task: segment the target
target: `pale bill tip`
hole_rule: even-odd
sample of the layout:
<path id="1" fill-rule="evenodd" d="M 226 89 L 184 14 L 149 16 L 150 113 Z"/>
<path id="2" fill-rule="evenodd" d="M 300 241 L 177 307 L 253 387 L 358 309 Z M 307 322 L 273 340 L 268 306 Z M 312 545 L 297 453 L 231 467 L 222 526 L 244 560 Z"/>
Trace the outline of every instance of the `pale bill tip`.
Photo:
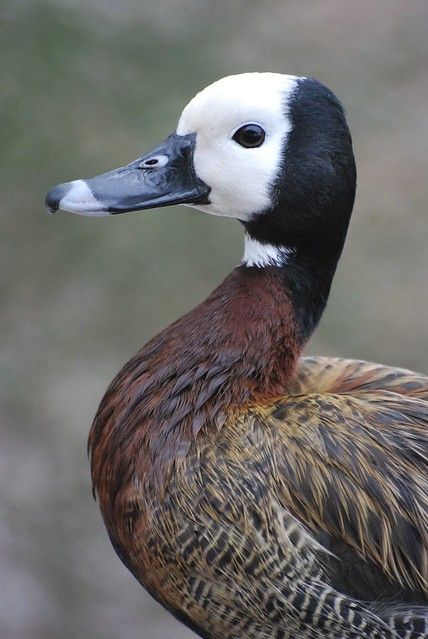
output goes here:
<path id="1" fill-rule="evenodd" d="M 96 199 L 88 185 L 84 180 L 79 179 L 69 183 L 70 187 L 66 194 L 61 199 L 58 204 L 58 208 L 64 211 L 71 212 L 79 215 L 92 216 L 105 216 L 109 214 L 104 205 Z"/>

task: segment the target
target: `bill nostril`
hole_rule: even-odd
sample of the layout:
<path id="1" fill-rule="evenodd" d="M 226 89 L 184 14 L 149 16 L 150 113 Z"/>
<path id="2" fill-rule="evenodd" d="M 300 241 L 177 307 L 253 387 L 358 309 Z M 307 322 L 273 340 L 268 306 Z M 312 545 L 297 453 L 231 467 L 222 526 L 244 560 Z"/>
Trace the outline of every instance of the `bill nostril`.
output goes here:
<path id="1" fill-rule="evenodd" d="M 52 188 L 48 193 L 45 199 L 45 204 L 49 212 L 52 213 L 56 212 L 60 207 L 61 200 L 65 197 L 72 187 L 71 183 L 63 183 Z"/>
<path id="2" fill-rule="evenodd" d="M 167 165 L 169 160 L 168 156 L 162 154 L 160 155 L 156 155 L 148 158 L 141 161 L 139 168 L 143 169 L 145 168 L 149 169 L 154 168 L 161 168 Z"/>

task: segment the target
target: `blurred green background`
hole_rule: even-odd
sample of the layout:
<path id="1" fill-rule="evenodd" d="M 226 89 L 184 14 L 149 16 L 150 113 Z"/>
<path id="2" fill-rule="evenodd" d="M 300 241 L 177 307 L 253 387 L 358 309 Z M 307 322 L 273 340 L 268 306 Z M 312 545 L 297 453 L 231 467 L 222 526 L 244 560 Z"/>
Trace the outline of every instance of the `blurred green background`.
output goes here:
<path id="1" fill-rule="evenodd" d="M 428 268 L 427 184 L 428 4 L 425 0 L 322 0 L 309 2 L 298 0 L 121 0 L 59 0 L 48 2 L 17 0 L 0 4 L 1 157 L 1 397 L 0 638 L 5 639 L 144 639 L 189 638 L 194 636 L 155 604 L 124 569 L 112 550 L 91 493 L 85 442 L 91 421 L 105 387 L 119 368 L 149 337 L 202 299 L 242 257 L 242 228 L 233 221 L 206 216 L 183 207 L 96 220 L 64 214 L 49 217 L 43 210 L 44 194 L 53 184 L 102 172 L 136 158 L 171 132 L 184 105 L 196 91 L 223 75 L 250 70 L 266 70 L 315 76 L 330 86 L 344 102 L 353 134 L 360 182 L 354 216 L 328 308 L 308 351 L 375 360 L 428 372 L 427 348 Z"/>

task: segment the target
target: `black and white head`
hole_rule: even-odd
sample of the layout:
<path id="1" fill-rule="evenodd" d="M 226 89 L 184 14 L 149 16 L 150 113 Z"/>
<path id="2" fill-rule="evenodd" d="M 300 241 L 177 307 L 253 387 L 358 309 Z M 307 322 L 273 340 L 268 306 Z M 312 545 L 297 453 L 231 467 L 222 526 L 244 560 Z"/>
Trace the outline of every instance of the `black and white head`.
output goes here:
<path id="1" fill-rule="evenodd" d="M 314 79 L 271 73 L 248 73 L 223 78 L 198 93 L 184 109 L 175 132 L 151 152 L 124 167 L 87 180 L 77 180 L 54 187 L 45 200 L 51 212 L 61 209 L 83 215 L 102 216 L 175 204 L 185 204 L 215 215 L 236 218 L 245 226 L 246 245 L 243 263 L 253 268 L 286 262 L 295 253 L 321 253 L 338 259 L 346 233 L 355 193 L 355 169 L 350 136 L 341 105 L 331 91 Z"/>

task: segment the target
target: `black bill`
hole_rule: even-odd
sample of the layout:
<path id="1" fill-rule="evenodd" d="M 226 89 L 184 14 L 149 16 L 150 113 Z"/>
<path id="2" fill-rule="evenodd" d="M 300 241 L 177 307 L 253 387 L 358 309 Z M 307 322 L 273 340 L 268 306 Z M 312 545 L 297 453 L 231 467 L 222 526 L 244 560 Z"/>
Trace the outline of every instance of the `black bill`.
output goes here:
<path id="1" fill-rule="evenodd" d="M 47 208 L 52 213 L 60 209 L 82 215 L 95 216 L 112 215 L 126 212 L 166 206 L 176 204 L 208 204 L 209 187 L 196 176 L 193 163 L 193 156 L 196 134 L 181 136 L 174 133 L 151 152 L 125 166 L 92 178 L 60 184 L 49 191 L 45 200 Z"/>

